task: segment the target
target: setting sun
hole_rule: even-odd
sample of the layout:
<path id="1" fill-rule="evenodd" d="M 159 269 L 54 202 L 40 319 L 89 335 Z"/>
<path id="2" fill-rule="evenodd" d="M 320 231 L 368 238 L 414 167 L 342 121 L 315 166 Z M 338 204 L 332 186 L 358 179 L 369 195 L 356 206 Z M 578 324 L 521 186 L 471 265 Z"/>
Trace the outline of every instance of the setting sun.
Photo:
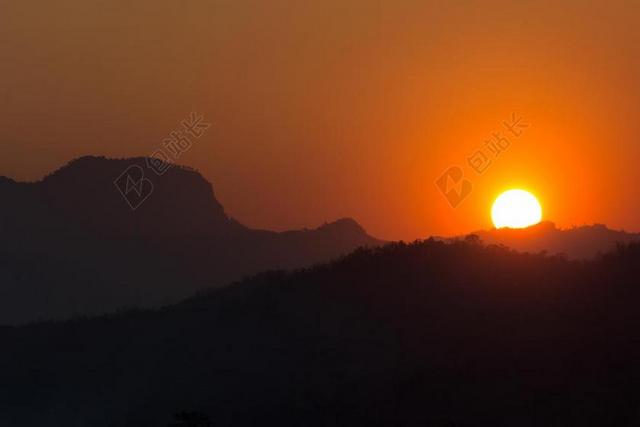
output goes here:
<path id="1" fill-rule="evenodd" d="M 514 189 L 502 193 L 495 201 L 492 208 L 492 220 L 496 228 L 502 228 L 506 227 L 513 228 L 524 228 L 539 223 L 542 218 L 542 210 L 540 204 L 534 195 L 526 191 L 518 189 Z"/>

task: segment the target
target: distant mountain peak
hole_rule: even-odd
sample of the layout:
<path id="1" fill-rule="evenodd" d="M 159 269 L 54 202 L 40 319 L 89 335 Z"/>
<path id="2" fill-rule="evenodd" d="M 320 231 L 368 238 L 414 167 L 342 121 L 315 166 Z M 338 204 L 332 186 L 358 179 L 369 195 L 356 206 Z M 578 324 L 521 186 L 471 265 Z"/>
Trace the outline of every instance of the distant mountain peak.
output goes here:
<path id="1" fill-rule="evenodd" d="M 352 218 L 348 217 L 344 217 L 336 220 L 332 222 L 325 222 L 321 227 L 320 225 L 319 230 L 323 230 L 332 229 L 342 231 L 352 231 L 362 233 L 366 233 L 365 229 L 356 221 Z"/>
<path id="2" fill-rule="evenodd" d="M 151 159 L 143 157 L 124 159 L 110 159 L 103 156 L 84 156 L 73 160 L 45 177 L 40 181 L 31 184 L 36 193 L 36 199 L 46 204 L 48 210 L 58 214 L 71 224 L 84 227 L 107 235 L 130 235 L 131 233 L 150 236 L 175 235 L 203 235 L 218 234 L 228 228 L 230 220 L 215 197 L 211 184 L 193 169 L 172 165 L 158 174 L 150 165 Z"/>

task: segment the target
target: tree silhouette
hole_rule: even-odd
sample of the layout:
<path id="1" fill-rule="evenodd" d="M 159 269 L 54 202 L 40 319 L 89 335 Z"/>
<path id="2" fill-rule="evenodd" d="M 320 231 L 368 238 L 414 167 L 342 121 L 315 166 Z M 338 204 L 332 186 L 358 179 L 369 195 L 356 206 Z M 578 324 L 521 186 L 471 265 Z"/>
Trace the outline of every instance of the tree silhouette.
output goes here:
<path id="1" fill-rule="evenodd" d="M 211 423 L 209 418 L 206 414 L 199 412 L 195 411 L 191 412 L 183 411 L 175 414 L 175 422 L 168 425 L 168 427 L 211 427 Z"/>

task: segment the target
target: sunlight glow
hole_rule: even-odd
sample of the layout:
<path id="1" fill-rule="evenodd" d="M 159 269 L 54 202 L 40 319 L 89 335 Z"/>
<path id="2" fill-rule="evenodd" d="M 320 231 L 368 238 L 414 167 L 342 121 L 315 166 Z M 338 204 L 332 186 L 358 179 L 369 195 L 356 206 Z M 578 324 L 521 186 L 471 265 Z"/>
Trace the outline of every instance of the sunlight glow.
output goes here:
<path id="1" fill-rule="evenodd" d="M 526 191 L 518 189 L 514 189 L 502 193 L 495 201 L 493 205 L 491 214 L 493 223 L 496 228 L 502 228 L 506 227 L 513 228 L 524 228 L 539 223 L 542 218 L 542 210 L 540 204 L 534 195 Z"/>

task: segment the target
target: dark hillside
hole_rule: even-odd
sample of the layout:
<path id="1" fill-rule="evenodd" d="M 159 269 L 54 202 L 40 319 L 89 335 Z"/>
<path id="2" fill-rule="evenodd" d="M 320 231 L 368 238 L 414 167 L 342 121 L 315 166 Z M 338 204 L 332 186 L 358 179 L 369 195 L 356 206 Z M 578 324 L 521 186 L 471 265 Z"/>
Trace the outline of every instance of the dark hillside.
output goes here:
<path id="1" fill-rule="evenodd" d="M 449 244 L 430 240 L 409 245 L 394 244 L 378 249 L 360 250 L 333 263 L 293 273 L 268 272 L 224 289 L 194 297 L 176 306 L 153 312 L 131 312 L 107 317 L 2 329 L 0 335 L 9 351 L 0 355 L 0 424 L 16 426 L 105 426 L 109 425 L 166 426 L 179 411 L 205 413 L 216 426 L 274 425 L 279 426 L 411 426 L 415 425 L 458 426 L 638 425 L 640 404 L 640 318 L 638 314 L 640 246 L 629 246 L 593 262 L 571 262 L 560 258 L 521 254 L 499 247 L 483 247 L 473 239 Z"/>

